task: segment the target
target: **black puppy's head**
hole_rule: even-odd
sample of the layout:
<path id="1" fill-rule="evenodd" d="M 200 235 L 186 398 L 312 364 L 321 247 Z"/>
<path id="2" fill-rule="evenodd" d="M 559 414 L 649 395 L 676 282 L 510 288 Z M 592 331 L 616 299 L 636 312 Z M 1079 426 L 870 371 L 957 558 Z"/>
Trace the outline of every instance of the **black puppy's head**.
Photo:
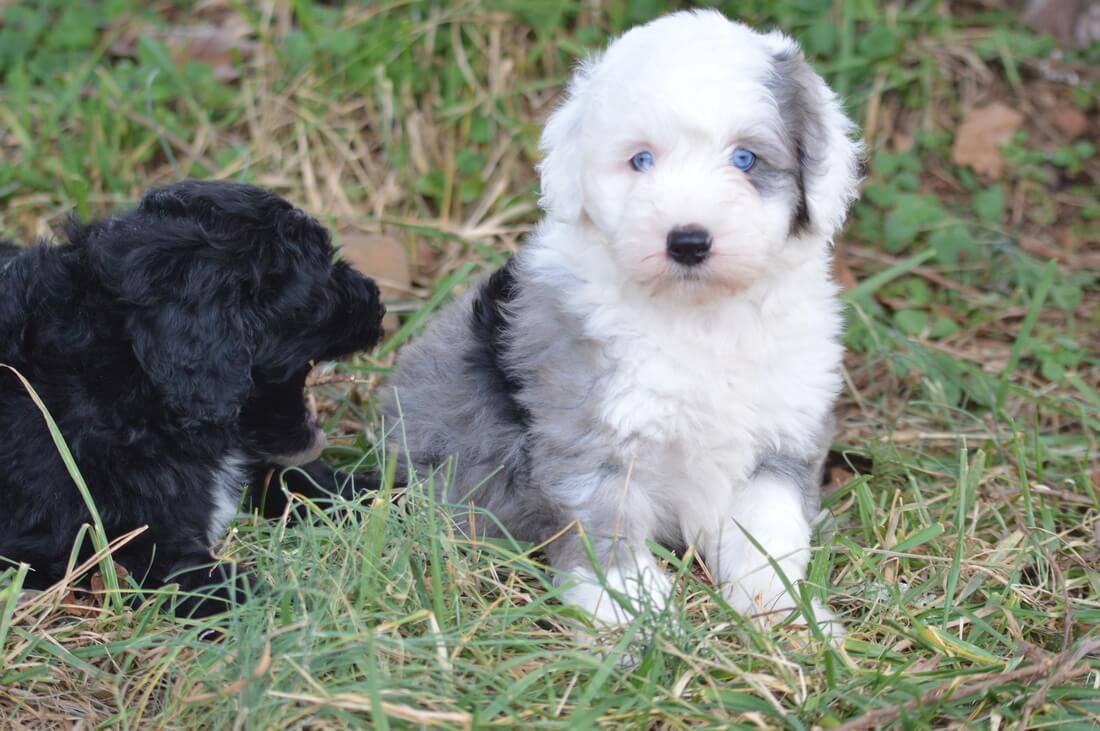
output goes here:
<path id="1" fill-rule="evenodd" d="M 187 181 L 148 191 L 136 209 L 69 231 L 72 242 L 83 245 L 99 282 L 123 307 L 126 332 L 139 363 L 170 409 L 186 420 L 213 423 L 234 419 L 257 382 L 278 383 L 301 377 L 311 361 L 331 359 L 372 347 L 382 335 L 381 321 L 384 311 L 375 282 L 335 259 L 329 234 L 318 222 L 270 191 L 238 183 Z"/>

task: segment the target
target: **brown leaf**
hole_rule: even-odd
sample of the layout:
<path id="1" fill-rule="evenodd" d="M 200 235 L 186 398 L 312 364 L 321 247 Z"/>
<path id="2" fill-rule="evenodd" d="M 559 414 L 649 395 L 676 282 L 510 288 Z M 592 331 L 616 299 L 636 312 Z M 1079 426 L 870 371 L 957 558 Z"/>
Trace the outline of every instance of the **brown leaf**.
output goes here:
<path id="1" fill-rule="evenodd" d="M 104 596 L 107 590 L 103 576 L 98 570 L 90 577 L 91 591 L 97 605 L 102 605 Z M 127 570 L 122 566 L 114 561 L 114 568 L 120 587 L 125 586 L 125 582 L 129 575 Z"/>
<path id="2" fill-rule="evenodd" d="M 857 280 L 855 276 L 847 262 L 847 258 L 844 253 L 844 249 L 842 245 L 837 245 L 834 251 L 832 263 L 832 268 L 833 280 L 844 290 L 848 290 L 856 286 Z"/>
<path id="3" fill-rule="evenodd" d="M 1052 35 L 1062 48 L 1085 48 L 1095 41 L 1100 39 L 1100 5 L 1092 0 L 1029 0 L 1024 15 L 1024 20 L 1033 31 Z"/>
<path id="4" fill-rule="evenodd" d="M 251 31 L 247 22 L 238 15 L 230 15 L 220 24 L 204 23 L 194 26 L 174 29 L 167 34 L 166 40 L 178 64 L 189 60 L 208 63 L 213 69 L 214 76 L 220 81 L 230 81 L 239 77 L 239 72 L 234 62 L 236 57 L 247 58 L 255 48 L 255 43 L 247 39 Z"/>
<path id="5" fill-rule="evenodd" d="M 433 279 L 441 275 L 439 268 L 444 262 L 445 258 L 436 246 L 424 239 L 419 239 L 416 245 L 416 259 L 415 264 L 420 276 Z"/>
<path id="6" fill-rule="evenodd" d="M 239 77 L 240 73 L 235 64 L 236 58 L 247 59 L 254 53 L 257 44 L 250 39 L 252 31 L 246 20 L 233 12 L 219 18 L 217 22 L 205 22 L 159 30 L 144 22 L 134 22 L 124 28 L 109 47 L 110 53 L 116 56 L 134 56 L 139 36 L 148 35 L 162 42 L 168 46 L 176 63 L 181 65 L 189 61 L 205 62 L 212 67 L 215 78 L 224 82 L 231 81 Z"/>
<path id="7" fill-rule="evenodd" d="M 1059 246 L 1034 236 L 1023 235 L 1019 238 L 1018 242 L 1021 249 L 1040 258 L 1053 259 L 1067 264 L 1075 268 L 1093 270 L 1100 267 L 1100 255 L 1087 252 L 1079 253 L 1074 253 L 1065 246 Z"/>
<path id="8" fill-rule="evenodd" d="M 1081 111 L 1075 107 L 1069 106 L 1056 106 L 1045 114 L 1057 128 L 1070 139 L 1080 138 L 1088 129 L 1089 123 L 1088 117 Z"/>
<path id="9" fill-rule="evenodd" d="M 60 609 L 66 615 L 85 618 L 91 618 L 99 615 L 101 604 L 98 597 L 95 597 L 87 592 L 70 590 L 66 595 L 61 604 Z"/>
<path id="10" fill-rule="evenodd" d="M 957 130 L 952 151 L 952 160 L 959 165 L 968 165 L 980 174 L 995 179 L 1000 178 L 1004 168 L 1004 159 L 998 147 L 1008 142 L 1023 122 L 1024 114 L 999 102 L 995 102 L 987 106 L 969 110 Z"/>
<path id="11" fill-rule="evenodd" d="M 396 238 L 381 234 L 366 234 L 354 231 L 346 231 L 340 235 L 341 255 L 359 271 L 373 278 L 378 284 L 384 298 L 389 299 L 408 294 L 411 284 L 408 256 L 404 245 Z M 388 333 L 392 333 L 398 326 L 398 321 L 395 315 L 388 313 L 383 321 L 383 325 Z"/>
<path id="12" fill-rule="evenodd" d="M 1027 6 L 1023 15 L 1024 22 L 1033 30 L 1039 33 L 1046 33 L 1052 35 L 1062 47 L 1072 47 L 1074 39 L 1073 29 L 1075 24 L 1077 15 L 1081 12 L 1081 7 L 1086 0 L 1028 0 Z"/>
<path id="13" fill-rule="evenodd" d="M 247 679 L 237 679 L 223 686 L 220 692 L 221 696 L 234 696 L 240 694 L 247 685 Z"/>
<path id="14" fill-rule="evenodd" d="M 269 639 L 265 643 L 261 657 L 253 671 L 252 676 L 253 679 L 258 679 L 265 675 L 270 668 L 272 661 L 271 644 Z"/>
<path id="15" fill-rule="evenodd" d="M 842 487 L 855 478 L 856 474 L 846 467 L 840 466 L 832 466 L 829 471 L 828 491 L 834 491 Z"/>

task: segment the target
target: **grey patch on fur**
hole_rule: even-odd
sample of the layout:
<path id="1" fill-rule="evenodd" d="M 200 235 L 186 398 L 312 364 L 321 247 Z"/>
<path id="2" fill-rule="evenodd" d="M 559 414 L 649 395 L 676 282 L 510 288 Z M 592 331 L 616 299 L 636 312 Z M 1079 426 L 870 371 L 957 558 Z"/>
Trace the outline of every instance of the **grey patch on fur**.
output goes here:
<path id="1" fill-rule="evenodd" d="M 503 408 L 491 371 L 468 367 L 470 348 L 483 348 L 471 312 L 482 285 L 475 286 L 437 316 L 425 332 L 405 347 L 381 401 L 390 447 L 402 453 L 402 465 L 420 479 L 440 466 L 440 459 L 453 458 L 453 477 L 446 493 L 436 496 L 449 504 L 468 501 L 491 514 L 517 540 L 543 544 L 572 524 L 581 524 L 597 556 L 644 549 L 644 545 L 619 547 L 616 536 L 636 535 L 615 508 L 626 478 L 626 466 L 615 461 L 622 450 L 619 438 L 601 424 L 594 395 L 612 370 L 600 344 L 587 337 L 579 318 L 565 307 L 561 294 L 576 290 L 578 282 L 538 280 L 527 265 L 532 248 L 524 248 L 515 258 L 516 287 L 507 311 L 511 324 L 506 349 L 497 354 L 507 369 L 524 374 L 522 387 L 514 396 L 529 417 L 521 420 L 515 409 Z M 568 530 L 546 549 L 553 565 L 562 572 L 589 562 L 576 530 Z M 478 520 L 477 532 L 487 535 L 501 535 L 494 522 Z M 460 527 L 466 529 L 468 511 L 457 509 L 454 514 Z"/>
<path id="2" fill-rule="evenodd" d="M 803 195 L 800 179 L 797 151 L 789 144 L 785 147 L 778 146 L 773 142 L 760 139 L 746 138 L 739 141 L 741 145 L 752 151 L 758 158 L 748 174 L 749 179 L 761 196 L 768 197 L 781 196 L 789 200 L 794 210 L 792 215 L 796 215 L 798 203 Z"/>
<path id="3" fill-rule="evenodd" d="M 835 427 L 833 418 L 831 414 L 819 431 L 815 447 L 812 451 L 798 453 L 781 449 L 769 451 L 763 454 L 752 475 L 771 474 L 794 483 L 799 489 L 802 499 L 804 516 L 812 525 L 820 510 L 821 487 L 825 463 Z"/>
<path id="4" fill-rule="evenodd" d="M 827 147 L 827 133 L 820 112 L 825 103 L 817 91 L 819 84 L 818 77 L 800 52 L 785 52 L 775 56 L 773 71 L 764 81 L 774 98 L 782 120 L 786 128 L 790 154 L 797 164 L 794 170 L 796 196 L 790 231 L 791 236 L 804 232 L 811 224 L 805 189 L 807 179 L 828 173 L 821 169 L 824 159 L 817 151 Z"/>

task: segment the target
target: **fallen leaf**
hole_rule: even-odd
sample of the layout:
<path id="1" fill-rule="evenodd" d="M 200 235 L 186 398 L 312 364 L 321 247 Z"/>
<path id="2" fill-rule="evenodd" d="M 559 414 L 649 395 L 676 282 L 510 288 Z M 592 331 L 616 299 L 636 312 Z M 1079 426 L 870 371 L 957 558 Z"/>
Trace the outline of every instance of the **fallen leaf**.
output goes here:
<path id="1" fill-rule="evenodd" d="M 1023 235 L 1018 238 L 1018 243 L 1021 249 L 1038 257 L 1057 260 L 1077 269 L 1094 270 L 1100 267 L 1100 254 L 1094 254 L 1089 252 L 1075 253 L 1062 246 L 1058 246 L 1033 236 Z"/>
<path id="2" fill-rule="evenodd" d="M 258 679 L 267 673 L 272 663 L 272 656 L 270 639 L 265 642 L 261 657 L 253 671 L 252 676 L 253 679 Z"/>
<path id="3" fill-rule="evenodd" d="M 84 591 L 79 592 L 71 590 L 65 595 L 60 606 L 60 610 L 66 615 L 84 618 L 91 618 L 99 615 L 101 604 L 98 600 L 99 599 Z"/>
<path id="4" fill-rule="evenodd" d="M 103 576 L 98 570 L 91 575 L 90 583 L 92 596 L 97 605 L 102 606 L 104 597 L 106 595 L 107 589 Z M 127 579 L 129 575 L 127 570 L 122 566 L 114 561 L 114 570 L 120 587 L 125 587 Z"/>
<path id="5" fill-rule="evenodd" d="M 354 231 L 346 231 L 339 236 L 342 257 L 358 270 L 374 279 L 378 284 L 384 298 L 389 299 L 408 295 L 411 284 L 408 256 L 404 245 L 396 238 L 381 234 L 366 234 Z M 383 321 L 383 326 L 388 334 L 394 332 L 399 324 L 396 315 L 388 312 Z"/>
<path id="6" fill-rule="evenodd" d="M 445 257 L 441 253 L 437 246 L 424 239 L 419 239 L 416 246 L 416 259 L 415 264 L 420 275 L 427 277 L 433 280 L 442 274 L 439 270 L 440 265 L 445 261 Z"/>
<path id="7" fill-rule="evenodd" d="M 239 694 L 247 685 L 247 679 L 237 679 L 223 686 L 221 690 L 221 695 L 226 696 L 234 696 Z"/>
<path id="8" fill-rule="evenodd" d="M 959 165 L 967 165 L 980 174 L 995 179 L 1001 178 L 1004 167 L 1004 158 L 998 147 L 1009 142 L 1024 120 L 1024 114 L 999 102 L 995 102 L 987 106 L 972 109 L 967 112 L 956 132 L 952 153 L 952 160 Z"/>
<path id="9" fill-rule="evenodd" d="M 135 22 L 125 27 L 108 48 L 112 55 L 122 57 L 134 56 L 139 36 L 147 35 L 167 45 L 176 63 L 181 65 L 189 61 L 203 62 L 211 66 L 215 78 L 223 82 L 232 81 L 240 76 L 235 60 L 250 58 L 258 45 L 251 39 L 252 29 L 244 18 L 234 13 L 225 15 L 216 22 L 204 22 L 187 26 L 178 26 L 162 30 L 156 29 L 148 23 Z"/>
<path id="10" fill-rule="evenodd" d="M 1048 34 L 1054 37 L 1061 46 L 1070 48 L 1073 44 L 1074 36 L 1073 30 L 1076 18 L 1081 11 L 1081 5 L 1087 0 L 1028 0 L 1023 16 L 1025 23 L 1035 32 Z"/>
<path id="11" fill-rule="evenodd" d="M 221 24 L 205 23 L 193 26 L 174 29 L 168 33 L 166 40 L 177 63 L 188 61 L 205 62 L 212 67 L 215 78 L 223 82 L 235 79 L 240 75 L 235 63 L 236 57 L 245 58 L 251 55 L 256 44 L 248 39 L 251 29 L 247 22 L 238 15 L 229 15 Z"/>
<path id="12" fill-rule="evenodd" d="M 1045 33 L 1053 36 L 1062 48 L 1085 48 L 1100 38 L 1100 5 L 1092 0 L 1029 0 L 1023 16 L 1025 23 L 1037 33 Z"/>
<path id="13" fill-rule="evenodd" d="M 831 492 L 839 489 L 855 478 L 855 473 L 845 467 L 835 466 L 829 470 L 829 481 L 827 489 Z"/>
<path id="14" fill-rule="evenodd" d="M 857 280 L 850 267 L 847 262 L 843 247 L 838 244 L 833 253 L 832 268 L 833 280 L 844 290 L 848 290 L 856 286 Z"/>
<path id="15" fill-rule="evenodd" d="M 1070 106 L 1056 106 L 1045 114 L 1057 128 L 1070 139 L 1074 139 L 1083 135 L 1089 129 L 1089 121 L 1087 116 L 1077 108 Z"/>

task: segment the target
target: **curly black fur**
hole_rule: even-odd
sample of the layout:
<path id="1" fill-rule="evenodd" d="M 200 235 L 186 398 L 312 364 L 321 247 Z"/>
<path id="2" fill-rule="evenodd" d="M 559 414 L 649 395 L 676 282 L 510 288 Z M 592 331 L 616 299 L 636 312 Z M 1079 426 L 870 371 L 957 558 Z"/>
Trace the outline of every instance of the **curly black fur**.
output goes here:
<path id="1" fill-rule="evenodd" d="M 493 402 L 503 415 L 513 421 L 525 426 L 529 424 L 530 414 L 516 396 L 523 387 L 522 377 L 505 362 L 505 355 L 510 345 L 511 336 L 508 309 L 516 295 L 517 290 L 515 258 L 510 258 L 505 265 L 492 274 L 481 286 L 471 308 L 471 329 L 474 336 L 464 356 L 465 366 L 473 372 L 476 377 L 484 377 L 494 396 Z"/>
<path id="2" fill-rule="evenodd" d="M 335 258 L 328 232 L 313 219 L 271 192 L 242 184 L 190 181 L 148 191 L 137 208 L 90 224 L 70 223 L 67 245 L 20 248 L 0 243 L 0 362 L 21 372 L 41 396 L 71 448 L 111 538 L 145 525 L 149 529 L 115 555 L 133 576 L 153 586 L 176 580 L 185 591 L 210 593 L 208 601 L 184 603 L 181 611 L 206 613 L 223 608 L 211 598 L 231 598 L 232 587 L 209 588 L 231 572 L 210 558 L 228 516 L 247 484 L 258 489 L 271 468 L 294 463 L 280 456 L 309 454 L 318 432 L 302 394 L 309 364 L 371 347 L 380 338 L 383 309 L 375 283 Z M 3 368 L 0 381 L 0 557 L 30 564 L 29 586 L 44 587 L 62 578 L 78 528 L 91 519 L 53 444 L 41 414 L 15 376 Z M 339 490 L 333 471 L 316 461 L 304 467 L 309 478 L 290 470 L 291 489 L 312 496 L 325 496 L 312 482 Z M 256 506 L 270 513 L 282 509 L 283 491 L 268 488 L 272 503 Z"/>

